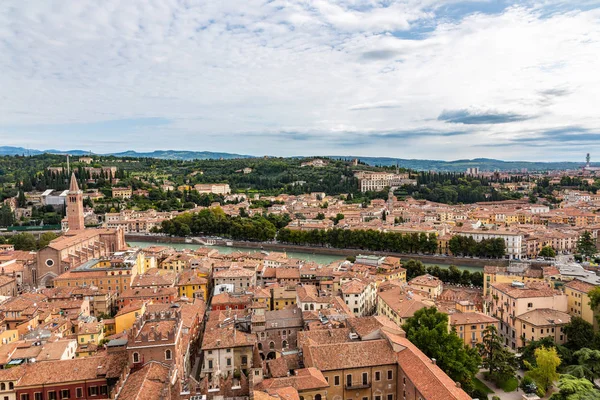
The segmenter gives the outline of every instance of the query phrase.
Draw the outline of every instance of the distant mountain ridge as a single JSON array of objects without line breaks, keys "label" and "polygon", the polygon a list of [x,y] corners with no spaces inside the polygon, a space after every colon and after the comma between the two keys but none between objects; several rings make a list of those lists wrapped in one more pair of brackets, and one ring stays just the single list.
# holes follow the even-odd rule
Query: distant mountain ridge
[{"label": "distant mountain ridge", "polygon": [[[193,151],[173,150],[157,150],[150,152],[137,152],[132,150],[122,152],[101,154],[98,155],[107,156],[125,157],[148,158],[183,160],[204,159],[214,159],[253,158],[254,156],[220,152]],[[62,150],[50,149],[46,150],[28,149],[22,147],[0,146],[0,155],[37,155],[46,153],[55,154],[68,154],[74,156],[90,155],[90,151],[78,150]]]},{"label": "distant mountain ridge", "polygon": [[[338,157],[332,156],[331,158],[345,159],[347,160],[356,158],[369,165],[388,166],[397,166],[403,168],[425,171],[431,171],[464,172],[469,168],[473,168],[477,167],[482,171],[516,171],[527,170],[528,172],[537,171],[564,170],[572,170],[579,169],[585,164],[582,162],[546,162],[524,161],[506,161],[486,158],[464,159],[451,161],[435,160],[411,159],[404,159],[385,157]],[[600,163],[592,163],[591,166],[600,166]]]},{"label": "distant mountain ridge", "polygon": [[[507,161],[485,158],[465,159],[450,161],[415,159],[404,159],[388,157],[333,156],[327,156],[330,158],[346,160],[358,159],[366,164],[374,166],[397,166],[403,168],[424,171],[465,172],[467,168],[477,167],[482,171],[520,171],[525,169],[529,172],[537,171],[564,170],[568,169],[572,170],[581,168],[585,163],[571,162],[542,162],[520,161]],[[139,152],[132,150],[122,152],[99,154],[105,156],[149,158],[183,160],[193,160],[249,158],[255,158],[255,156],[221,152],[170,150],[157,150],[150,152]],[[90,155],[90,151],[78,150],[61,150],[51,149],[47,150],[27,149],[22,147],[0,146],[0,155],[38,155],[46,153],[57,154],[68,154],[76,156]],[[600,166],[600,163],[592,163],[593,166]],[[304,157],[292,157],[296,158],[306,158]]]}]

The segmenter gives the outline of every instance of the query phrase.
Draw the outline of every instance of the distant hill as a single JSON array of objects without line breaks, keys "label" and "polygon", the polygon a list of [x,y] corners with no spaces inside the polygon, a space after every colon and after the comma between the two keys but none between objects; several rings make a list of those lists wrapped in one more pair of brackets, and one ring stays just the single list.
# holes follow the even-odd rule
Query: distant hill
[{"label": "distant hill", "polygon": [[[520,171],[525,169],[529,172],[538,171],[563,170],[574,170],[582,167],[584,163],[572,162],[540,162],[518,161],[507,161],[483,158],[457,160],[453,161],[432,160],[404,159],[381,157],[345,157],[333,156],[330,158],[345,159],[351,159],[358,158],[360,161],[373,166],[393,166],[398,165],[398,167],[416,170],[429,171],[464,172],[470,167],[478,167],[482,171]],[[600,163],[592,163],[592,166],[600,166]]]},{"label": "distant hill", "polygon": [[[530,172],[537,171],[564,170],[568,169],[573,170],[581,168],[584,162],[545,162],[511,161],[483,158],[457,160],[453,161],[410,159],[405,159],[385,157],[330,156],[330,158],[348,160],[356,158],[369,165],[376,166],[393,166],[397,165],[402,168],[425,171],[465,172],[468,167],[477,167],[482,171],[520,171],[525,169]],[[100,154],[107,156],[149,158],[183,160],[201,160],[220,159],[253,158],[254,156],[220,152],[169,150],[157,150],[150,152],[139,152],[132,150],[123,152]],[[0,146],[0,155],[37,155],[45,153],[58,154],[69,154],[75,156],[87,155],[90,151],[78,150],[61,150],[51,149],[47,150],[27,149],[22,147]],[[593,163],[592,166],[600,167],[600,163]]]},{"label": "distant hill", "polygon": [[[107,156],[112,155],[118,157],[126,157],[149,158],[182,160],[205,159],[218,159],[251,158],[254,156],[217,152],[193,151],[167,150],[158,150],[151,152],[138,152],[131,150],[125,152],[101,154]],[[75,156],[89,155],[89,151],[79,150],[61,150],[51,149],[45,150],[27,149],[20,147],[0,146],[0,155],[37,155],[45,153],[56,154],[67,154]]]}]

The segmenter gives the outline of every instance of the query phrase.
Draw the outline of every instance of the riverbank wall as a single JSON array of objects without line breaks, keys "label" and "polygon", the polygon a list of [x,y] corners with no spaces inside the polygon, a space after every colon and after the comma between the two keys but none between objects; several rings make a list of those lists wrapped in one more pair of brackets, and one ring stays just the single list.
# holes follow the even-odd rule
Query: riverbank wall
[{"label": "riverbank wall", "polygon": [[[252,250],[283,251],[290,251],[314,254],[337,255],[341,258],[345,258],[349,256],[366,255],[391,256],[398,257],[404,260],[414,259],[429,264],[460,265],[482,268],[487,265],[504,266],[508,265],[508,260],[500,259],[483,259],[446,256],[440,256],[370,251],[358,249],[343,249],[320,247],[295,245],[265,242],[255,242],[228,240],[226,241],[218,241],[217,245],[225,246],[228,241],[232,246]],[[153,236],[125,234],[127,241],[158,243],[173,243],[186,244],[185,238],[181,237]],[[196,243],[186,243],[189,244],[198,244]]]}]

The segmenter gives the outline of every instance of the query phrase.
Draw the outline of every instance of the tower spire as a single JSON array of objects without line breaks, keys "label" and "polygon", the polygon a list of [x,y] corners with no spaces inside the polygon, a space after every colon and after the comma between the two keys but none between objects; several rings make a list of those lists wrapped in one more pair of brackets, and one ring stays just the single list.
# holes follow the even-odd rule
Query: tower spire
[{"label": "tower spire", "polygon": [[74,171],[71,175],[69,191],[72,193],[80,192],[79,191],[79,189],[77,181],[75,175]]}]

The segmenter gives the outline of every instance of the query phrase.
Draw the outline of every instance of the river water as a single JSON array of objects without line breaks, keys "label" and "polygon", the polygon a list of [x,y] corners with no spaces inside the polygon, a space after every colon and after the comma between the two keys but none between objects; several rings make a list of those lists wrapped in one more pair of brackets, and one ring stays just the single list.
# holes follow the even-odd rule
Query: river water
[{"label": "river water", "polygon": [[[243,252],[252,252],[252,249],[232,246],[206,246],[195,244],[159,242],[146,242],[128,241],[127,243],[132,247],[138,247],[143,248],[151,246],[165,246],[174,248],[179,250],[184,249],[194,249],[206,247],[217,250],[223,254],[227,254],[238,251]],[[345,258],[340,256],[325,254],[321,254],[314,252],[301,252],[287,251],[288,257],[316,262],[317,264],[326,265],[334,261]],[[460,270],[467,270],[471,272],[483,272],[483,269],[479,267],[459,265],[455,264]],[[440,262],[439,264],[429,263],[424,263],[425,266],[429,266],[438,265],[442,268],[448,268],[451,264],[445,264]],[[404,262],[411,258],[409,257],[403,259]],[[443,260],[440,256],[440,261],[444,261]]]}]

